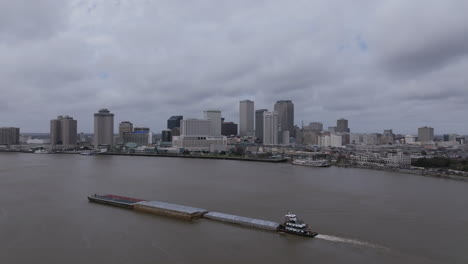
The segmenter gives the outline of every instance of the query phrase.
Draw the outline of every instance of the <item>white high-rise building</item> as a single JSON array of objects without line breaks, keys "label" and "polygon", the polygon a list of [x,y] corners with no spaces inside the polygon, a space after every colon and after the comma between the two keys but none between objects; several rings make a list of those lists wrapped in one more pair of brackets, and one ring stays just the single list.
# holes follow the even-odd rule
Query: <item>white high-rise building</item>
[{"label": "white high-rise building", "polygon": [[180,121],[181,127],[181,136],[210,136],[211,122],[210,120],[200,119],[185,119]]},{"label": "white high-rise building", "polygon": [[211,121],[210,128],[210,135],[213,136],[220,136],[221,134],[221,128],[222,124],[221,117],[221,111],[219,110],[206,110],[208,111],[204,111],[204,118]]},{"label": "white high-rise building", "polygon": [[240,115],[239,120],[239,132],[240,136],[253,136],[254,134],[254,102],[249,100],[242,100],[244,101],[240,101],[240,107],[239,111]]},{"label": "white high-rise building", "polygon": [[98,148],[99,145],[103,145],[112,146],[114,143],[114,114],[107,109],[100,109],[99,112],[94,114],[94,148]]},{"label": "white high-rise building", "polygon": [[278,113],[275,111],[271,112],[263,112],[263,144],[268,145],[274,145],[278,144],[278,134],[279,129],[278,124]]},{"label": "white high-rise building", "polygon": [[342,147],[343,145],[343,139],[341,135],[331,134],[330,137],[330,146],[333,147]]},{"label": "white high-rise building", "polygon": [[226,151],[227,149],[227,137],[218,135],[219,136],[214,136],[210,134],[212,130],[212,121],[204,119],[185,119],[180,121],[181,129],[181,136],[172,136],[172,143],[174,147],[181,149],[185,149],[191,151],[211,151],[209,152]]}]

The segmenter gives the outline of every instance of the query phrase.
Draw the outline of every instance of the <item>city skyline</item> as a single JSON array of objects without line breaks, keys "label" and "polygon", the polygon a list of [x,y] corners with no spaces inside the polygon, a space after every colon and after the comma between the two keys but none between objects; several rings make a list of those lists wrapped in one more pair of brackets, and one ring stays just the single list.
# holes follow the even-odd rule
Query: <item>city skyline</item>
[{"label": "city skyline", "polygon": [[281,100],[293,100],[295,108],[295,124],[321,122],[328,128],[340,117],[348,119],[353,131],[370,133],[392,128],[396,133],[416,134],[418,127],[433,126],[437,134],[449,133],[468,134],[466,79],[465,74],[468,68],[467,27],[468,19],[464,13],[468,8],[466,1],[402,1],[380,2],[360,0],[360,4],[324,1],[305,1],[292,4],[278,1],[258,2],[241,1],[224,5],[217,2],[198,3],[119,1],[54,1],[44,0],[26,4],[15,1],[6,1],[0,5],[0,15],[3,19],[0,29],[0,54],[3,63],[0,72],[0,83],[3,93],[0,99],[0,125],[19,127],[25,132],[48,132],[48,119],[63,114],[73,116],[79,123],[78,132],[91,132],[93,124],[89,117],[95,109],[108,108],[116,114],[116,123],[129,119],[136,125],[150,126],[155,132],[164,129],[167,118],[174,115],[201,118],[205,109],[220,109],[227,120],[238,123],[238,102],[245,99],[255,100],[255,107],[272,110],[274,102]]}]

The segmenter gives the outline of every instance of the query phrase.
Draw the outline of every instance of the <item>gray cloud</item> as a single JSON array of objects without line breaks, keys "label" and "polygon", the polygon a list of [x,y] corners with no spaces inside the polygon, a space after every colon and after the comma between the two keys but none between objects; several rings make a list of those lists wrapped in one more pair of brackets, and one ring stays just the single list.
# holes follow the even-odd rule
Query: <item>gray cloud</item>
[{"label": "gray cloud", "polygon": [[155,132],[163,129],[169,116],[177,114],[200,118],[204,109],[221,109],[227,120],[238,121],[238,101],[245,99],[255,100],[256,108],[272,109],[275,100],[290,99],[295,103],[296,123],[322,121],[326,125],[334,125],[337,118],[347,117],[354,132],[378,131],[389,128],[406,133],[415,133],[419,125],[435,126],[437,132],[468,133],[468,127],[462,122],[447,123],[447,115],[458,121],[466,117],[466,72],[468,68],[468,22],[464,12],[468,6],[463,0],[435,1],[402,1],[380,2],[360,0],[349,3],[338,1],[242,1],[212,0],[194,1],[80,0],[60,1],[1,1],[0,6],[0,85],[2,92],[0,99],[0,125],[16,125],[27,131],[47,132],[50,119],[60,114],[69,114],[78,119],[79,131],[92,131],[92,113],[105,106],[116,114],[116,121],[131,120],[136,124],[150,126]]}]

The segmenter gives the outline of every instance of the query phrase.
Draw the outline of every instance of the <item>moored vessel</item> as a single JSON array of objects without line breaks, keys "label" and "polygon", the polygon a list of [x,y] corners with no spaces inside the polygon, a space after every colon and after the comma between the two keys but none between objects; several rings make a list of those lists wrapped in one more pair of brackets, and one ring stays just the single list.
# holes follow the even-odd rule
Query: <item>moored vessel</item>
[{"label": "moored vessel", "polygon": [[332,164],[326,160],[319,160],[301,159],[295,159],[291,164],[304,166],[319,167],[328,167]]},{"label": "moored vessel", "polygon": [[319,234],[316,232],[311,231],[308,225],[299,220],[295,214],[291,212],[288,212],[285,216],[285,218],[284,223],[280,224],[277,230],[280,232],[283,232],[301,236],[310,237],[314,237]]}]

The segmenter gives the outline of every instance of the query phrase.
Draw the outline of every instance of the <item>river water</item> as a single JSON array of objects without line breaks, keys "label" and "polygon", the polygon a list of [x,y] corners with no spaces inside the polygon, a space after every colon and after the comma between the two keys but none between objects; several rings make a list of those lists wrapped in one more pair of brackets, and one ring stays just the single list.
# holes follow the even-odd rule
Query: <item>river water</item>
[{"label": "river water", "polygon": [[[468,263],[468,183],[450,180],[370,170],[338,168],[312,168],[281,164],[216,160],[142,157],[19,154],[13,153],[0,153],[0,263]],[[85,196],[95,193],[108,193],[193,206],[210,210],[280,222],[286,211],[292,210],[320,234],[317,238],[311,239],[241,227],[204,219],[188,222],[88,202]]]}]

